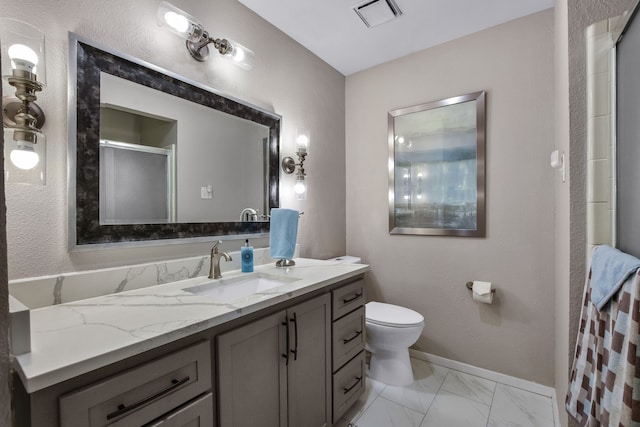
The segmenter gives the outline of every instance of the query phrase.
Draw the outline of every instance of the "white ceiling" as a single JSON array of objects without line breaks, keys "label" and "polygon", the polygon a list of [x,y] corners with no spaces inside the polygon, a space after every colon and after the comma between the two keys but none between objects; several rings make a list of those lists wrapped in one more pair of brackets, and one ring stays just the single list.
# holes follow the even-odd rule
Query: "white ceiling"
[{"label": "white ceiling", "polygon": [[343,74],[348,75],[379,64],[530,14],[552,7],[555,0],[395,0],[403,14],[396,19],[368,29],[353,10],[353,6],[363,4],[363,0],[238,0],[243,4],[297,41]]}]

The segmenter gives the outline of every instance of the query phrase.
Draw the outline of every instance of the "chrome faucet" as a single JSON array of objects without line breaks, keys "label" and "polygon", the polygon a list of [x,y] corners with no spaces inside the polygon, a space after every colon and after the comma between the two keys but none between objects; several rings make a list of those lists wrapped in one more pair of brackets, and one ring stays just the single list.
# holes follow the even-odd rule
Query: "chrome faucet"
[{"label": "chrome faucet", "polygon": [[258,217],[257,210],[248,207],[248,208],[243,209],[240,216],[240,222],[247,222],[258,221]]},{"label": "chrome faucet", "polygon": [[222,241],[217,241],[211,249],[210,268],[208,279],[218,279],[222,277],[220,270],[220,258],[224,257],[227,262],[232,260],[231,256],[225,252],[219,252],[218,248]]}]

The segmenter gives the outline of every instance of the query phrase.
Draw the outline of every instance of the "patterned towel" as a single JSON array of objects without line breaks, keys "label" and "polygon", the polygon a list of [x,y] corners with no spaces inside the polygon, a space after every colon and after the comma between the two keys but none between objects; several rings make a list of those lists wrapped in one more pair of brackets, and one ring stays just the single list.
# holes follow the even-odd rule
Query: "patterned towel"
[{"label": "patterned towel", "polygon": [[640,354],[638,346],[640,327],[640,277],[637,272],[626,280],[618,293],[611,298],[610,303],[600,312],[591,301],[591,271],[585,287],[579,332],[566,401],[566,411],[583,427],[609,426],[624,427],[640,426]]}]

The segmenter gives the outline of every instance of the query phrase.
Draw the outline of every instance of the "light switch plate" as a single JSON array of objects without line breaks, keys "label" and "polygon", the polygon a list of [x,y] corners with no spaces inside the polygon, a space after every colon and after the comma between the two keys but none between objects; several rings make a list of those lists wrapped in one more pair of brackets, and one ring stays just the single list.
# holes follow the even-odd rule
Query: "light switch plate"
[{"label": "light switch plate", "polygon": [[213,195],[213,189],[211,185],[209,185],[207,186],[201,187],[201,199],[212,199]]}]

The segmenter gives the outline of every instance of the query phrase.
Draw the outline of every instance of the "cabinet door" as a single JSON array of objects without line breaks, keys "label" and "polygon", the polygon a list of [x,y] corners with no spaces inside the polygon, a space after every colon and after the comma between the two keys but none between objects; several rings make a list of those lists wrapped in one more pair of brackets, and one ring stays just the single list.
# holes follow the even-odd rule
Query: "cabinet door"
[{"label": "cabinet door", "polygon": [[331,312],[331,299],[328,293],[295,306],[287,310],[287,316],[289,323],[290,358],[288,368],[288,410],[290,427],[320,427],[330,425],[331,413],[331,353],[330,344]]},{"label": "cabinet door", "polygon": [[285,312],[280,312],[218,336],[219,407],[220,427],[269,427],[286,426],[286,368],[283,353],[286,349],[285,340]]}]

